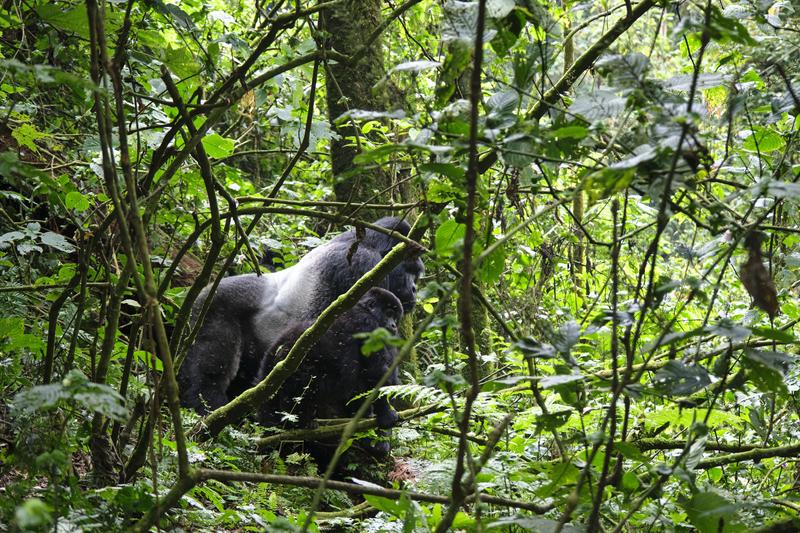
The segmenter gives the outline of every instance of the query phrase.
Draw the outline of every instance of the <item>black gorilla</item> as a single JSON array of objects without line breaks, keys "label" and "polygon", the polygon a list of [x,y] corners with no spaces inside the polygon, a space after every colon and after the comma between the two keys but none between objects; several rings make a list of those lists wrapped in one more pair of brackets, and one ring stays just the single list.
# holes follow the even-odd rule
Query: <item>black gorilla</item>
[{"label": "black gorilla", "polygon": [[[309,428],[315,418],[339,418],[352,416],[360,404],[358,400],[350,402],[353,397],[373,389],[394,361],[398,349],[388,346],[366,356],[361,353],[364,339],[353,338],[355,334],[373,331],[381,326],[396,336],[398,323],[403,313],[401,303],[395,295],[383,288],[371,288],[353,308],[333,322],[326,335],[311,348],[300,367],[259,410],[259,421],[268,426],[281,426],[282,413],[291,413],[297,416],[297,426]],[[314,321],[295,324],[286,331],[263,361],[256,380],[260,382],[272,369],[276,363],[283,359],[300,336]],[[378,398],[373,405],[379,427],[387,429],[397,423],[398,415],[385,398]],[[390,385],[398,383],[396,369],[386,382]]]},{"label": "black gorilla", "polygon": [[[262,275],[248,274],[229,277],[221,281],[196,339],[179,371],[182,404],[195,409],[202,414],[221,406],[250,386],[265,353],[289,327],[295,324],[314,320],[336,298],[347,291],[365,273],[373,268],[399,241],[382,233],[367,229],[359,240],[355,230],[347,231],[309,252],[295,265],[280,271]],[[425,269],[417,253],[412,252],[406,260],[389,273],[379,286],[392,292],[400,301],[406,313],[414,307],[416,296],[416,282]],[[376,225],[407,235],[411,227],[400,218],[388,217],[377,220]],[[193,306],[194,320],[202,308],[207,293],[203,291]]]}]

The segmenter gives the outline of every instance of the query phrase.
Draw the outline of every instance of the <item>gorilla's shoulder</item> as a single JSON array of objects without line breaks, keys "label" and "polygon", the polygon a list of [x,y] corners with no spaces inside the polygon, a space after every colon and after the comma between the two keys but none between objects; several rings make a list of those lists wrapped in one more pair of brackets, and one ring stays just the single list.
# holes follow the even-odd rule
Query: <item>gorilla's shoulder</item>
[{"label": "gorilla's shoulder", "polygon": [[[239,313],[256,312],[263,304],[263,296],[275,282],[269,277],[275,274],[266,274],[259,276],[255,274],[243,274],[223,278],[220,282],[214,295],[214,305],[236,309]],[[209,288],[204,289],[205,297]]]},{"label": "gorilla's shoulder", "polygon": [[[389,243],[394,244],[399,241],[395,238],[370,228],[366,228],[360,243],[378,250],[382,250]],[[385,217],[378,220],[373,225],[381,227],[407,236],[411,228],[409,224],[403,219],[396,217]],[[358,239],[358,232],[354,229],[342,233],[330,241],[331,243],[338,242],[354,243]]]}]

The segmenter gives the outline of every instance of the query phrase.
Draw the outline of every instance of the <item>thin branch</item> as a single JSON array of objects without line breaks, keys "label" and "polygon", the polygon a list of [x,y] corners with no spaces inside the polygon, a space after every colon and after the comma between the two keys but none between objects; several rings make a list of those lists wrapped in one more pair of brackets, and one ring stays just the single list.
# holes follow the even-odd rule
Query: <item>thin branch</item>
[{"label": "thin branch", "polygon": [[[289,476],[243,472],[237,472],[203,469],[198,472],[201,479],[213,479],[219,481],[225,481],[259,483],[266,483],[295,486],[317,489],[324,482],[320,478],[301,476]],[[385,488],[370,484],[359,484],[330,480],[325,483],[327,489],[345,492],[352,494],[368,494],[396,500],[405,495],[411,500],[431,503],[452,504],[452,500],[443,496]],[[522,502],[495,496],[480,494],[477,499],[483,503],[525,510],[538,514],[543,514],[551,509],[553,505],[544,505],[527,502]],[[468,498],[465,503],[471,503],[475,498]]]},{"label": "thin branch", "polygon": [[461,323],[461,333],[468,359],[469,375],[469,386],[466,393],[464,407],[458,423],[460,434],[456,458],[456,463],[451,486],[452,500],[436,529],[436,533],[447,532],[471,488],[476,471],[465,481],[464,474],[469,452],[467,436],[469,432],[473,404],[480,390],[479,362],[475,347],[475,333],[473,329],[472,298],[472,286],[473,270],[472,255],[475,236],[474,225],[479,168],[478,151],[479,107],[481,99],[481,84],[486,6],[486,0],[480,0],[478,4],[470,88],[470,124],[468,158],[466,181],[467,202],[465,217],[466,230],[463,243],[462,275],[458,306]]},{"label": "thin branch", "polygon": [[408,0],[392,12],[389,16],[385,17],[379,25],[366,39],[361,47],[347,60],[352,63],[356,63],[371,49],[373,44],[380,36],[383,31],[395,20],[412,7],[420,2],[422,0]]},{"label": "thin branch", "polygon": [[702,460],[698,464],[696,468],[705,470],[719,466],[747,461],[753,461],[776,457],[789,458],[796,458],[800,451],[800,443],[793,443],[787,445],[768,448],[764,447],[755,448],[751,450],[735,453],[728,454]]}]

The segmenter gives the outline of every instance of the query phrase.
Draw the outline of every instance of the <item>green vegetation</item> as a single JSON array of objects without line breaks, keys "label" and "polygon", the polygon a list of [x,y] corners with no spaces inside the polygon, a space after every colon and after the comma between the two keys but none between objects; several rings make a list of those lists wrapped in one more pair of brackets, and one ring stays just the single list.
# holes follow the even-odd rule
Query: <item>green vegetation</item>
[{"label": "green vegetation", "polygon": [[[573,531],[800,531],[800,367],[795,329],[800,316],[800,155],[798,151],[800,96],[800,4],[790,1],[587,2],[528,0],[433,1],[3,0],[0,4],[0,479],[0,531]],[[175,373],[196,333],[188,317],[199,290],[226,275],[256,271],[266,249],[287,267],[334,233],[388,214],[407,216],[426,265],[415,311],[405,318],[401,385],[380,389],[397,404],[403,419],[392,435],[393,460],[381,461],[346,450],[335,471],[321,472],[297,441],[334,437],[343,449],[376,426],[370,418],[320,422],[317,428],[277,434],[246,416],[259,393],[279,387],[286,372],[204,418],[179,406]],[[380,263],[371,278],[402,260],[406,243]],[[328,308],[319,325],[330,322],[353,298]],[[388,341],[385,333],[370,336],[371,346]]]}]

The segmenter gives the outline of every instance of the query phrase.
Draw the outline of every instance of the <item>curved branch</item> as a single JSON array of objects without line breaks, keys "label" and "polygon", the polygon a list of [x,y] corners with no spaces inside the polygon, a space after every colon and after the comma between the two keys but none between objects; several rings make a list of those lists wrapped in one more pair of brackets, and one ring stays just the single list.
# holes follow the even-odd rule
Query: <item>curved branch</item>
[{"label": "curved branch", "polygon": [[800,452],[800,443],[793,443],[788,445],[766,448],[757,448],[747,451],[722,455],[700,461],[696,468],[703,470],[734,463],[778,457],[795,458]]}]

